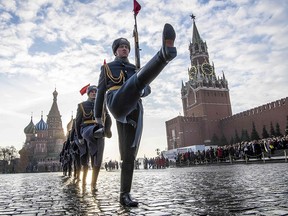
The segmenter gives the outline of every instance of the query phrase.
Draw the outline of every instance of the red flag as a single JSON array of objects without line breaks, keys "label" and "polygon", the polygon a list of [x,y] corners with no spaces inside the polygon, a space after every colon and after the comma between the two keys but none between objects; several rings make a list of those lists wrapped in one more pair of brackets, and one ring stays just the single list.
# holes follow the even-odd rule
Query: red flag
[{"label": "red flag", "polygon": [[138,0],[134,0],[134,9],[133,10],[136,17],[137,15],[141,9],[141,5],[136,1]]},{"label": "red flag", "polygon": [[82,88],[81,87],[80,94],[83,95],[87,92],[87,90],[90,85],[90,82],[89,84],[85,86]]},{"label": "red flag", "polygon": [[104,66],[106,63],[106,59],[104,59],[104,64],[103,62]]}]

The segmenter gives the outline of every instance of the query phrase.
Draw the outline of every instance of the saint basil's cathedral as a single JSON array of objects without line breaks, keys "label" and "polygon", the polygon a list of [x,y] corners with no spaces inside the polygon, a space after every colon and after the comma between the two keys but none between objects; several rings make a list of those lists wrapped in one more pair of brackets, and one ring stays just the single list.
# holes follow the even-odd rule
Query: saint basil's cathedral
[{"label": "saint basil's cathedral", "polygon": [[55,90],[53,93],[53,102],[51,108],[47,117],[46,123],[43,118],[43,114],[41,114],[41,118],[39,122],[34,125],[32,117],[30,123],[24,128],[24,132],[26,136],[26,139],[24,143],[23,148],[19,151],[21,163],[21,167],[22,171],[27,172],[44,171],[59,171],[60,169],[59,154],[62,150],[63,144],[66,139],[62,126],[62,122],[60,113],[58,108],[57,101],[58,92]]}]

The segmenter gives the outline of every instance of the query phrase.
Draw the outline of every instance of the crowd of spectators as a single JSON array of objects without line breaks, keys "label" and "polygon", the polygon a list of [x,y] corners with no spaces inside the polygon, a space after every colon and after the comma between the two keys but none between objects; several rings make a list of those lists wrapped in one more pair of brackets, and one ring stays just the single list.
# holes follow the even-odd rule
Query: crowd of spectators
[{"label": "crowd of spectators", "polygon": [[219,162],[228,161],[232,162],[240,159],[244,160],[248,160],[251,158],[262,159],[263,156],[270,158],[274,155],[275,150],[288,149],[288,135],[284,136],[263,139],[259,140],[249,141],[234,144],[230,145],[220,146],[213,148],[211,147],[205,151],[199,151],[195,152],[191,151],[180,154],[177,155],[176,162],[178,166],[184,165],[188,165],[206,163],[212,163]]},{"label": "crowd of spectators", "polygon": [[[188,151],[184,153],[178,153],[173,161],[166,158],[160,153],[159,156],[151,158],[144,158],[143,163],[143,168],[146,169],[163,169],[163,168],[201,164],[213,163],[226,162],[231,162],[239,160],[245,160],[247,161],[251,158],[260,159],[260,161],[264,157],[272,158],[276,150],[284,150],[288,149],[288,135],[282,136],[251,141],[247,141],[229,145],[214,147],[210,147],[209,149],[201,151]],[[118,170],[118,161],[110,161],[107,163],[105,163],[105,168],[108,172],[115,169]],[[137,159],[135,162],[135,169],[140,169],[141,162]],[[119,163],[119,167],[121,167],[121,163]],[[282,156],[284,156],[282,151]]]},{"label": "crowd of spectators", "polygon": [[119,165],[118,161],[115,160],[115,161],[110,160],[109,162],[105,162],[104,165],[105,170],[107,171],[118,170],[119,169]]},{"label": "crowd of spectators", "polygon": [[171,161],[169,161],[166,157],[166,159],[162,156],[158,156],[158,157],[147,159],[149,158],[144,158],[144,162],[143,160],[144,165],[144,169],[161,169],[171,166]]}]

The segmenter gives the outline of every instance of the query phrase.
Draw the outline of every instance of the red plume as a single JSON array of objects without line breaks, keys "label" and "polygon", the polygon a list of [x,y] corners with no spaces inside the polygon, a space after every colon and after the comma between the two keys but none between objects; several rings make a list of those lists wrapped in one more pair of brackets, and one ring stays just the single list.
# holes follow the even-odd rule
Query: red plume
[{"label": "red plume", "polygon": [[81,88],[80,93],[82,95],[84,95],[87,91],[87,90],[90,85],[90,82],[89,84]]},{"label": "red plume", "polygon": [[104,64],[103,62],[104,66],[106,63],[106,59],[104,59]]}]

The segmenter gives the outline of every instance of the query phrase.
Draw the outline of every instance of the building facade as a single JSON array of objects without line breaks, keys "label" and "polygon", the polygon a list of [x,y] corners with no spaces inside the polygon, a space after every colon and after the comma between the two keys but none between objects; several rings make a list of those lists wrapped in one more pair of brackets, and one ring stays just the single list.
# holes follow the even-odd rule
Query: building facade
[{"label": "building facade", "polygon": [[261,135],[264,125],[268,131],[271,125],[274,127],[279,126],[282,133],[284,134],[288,115],[288,97],[233,115],[232,114],[228,84],[223,71],[220,77],[216,75],[214,64],[210,62],[207,44],[201,38],[195,23],[195,17],[193,17],[193,27],[192,40],[189,45],[191,66],[188,70],[189,81],[182,83],[181,96],[184,116],[178,116],[170,120],[166,121],[166,129],[168,150],[190,146],[203,145],[209,146],[217,144],[213,140],[217,137],[222,140],[233,141],[236,133],[241,135],[243,130],[251,134],[253,123],[257,132]]},{"label": "building facade", "polygon": [[33,121],[32,116],[29,124],[24,128],[24,132],[26,137],[23,147],[19,152],[22,166],[22,171],[56,171],[60,169],[59,155],[62,149],[65,138],[64,132],[63,130],[61,116],[58,108],[57,101],[58,92],[55,90],[53,93],[53,102],[47,118],[46,123],[43,119],[43,114],[41,114],[41,118],[39,122],[34,125]]}]

